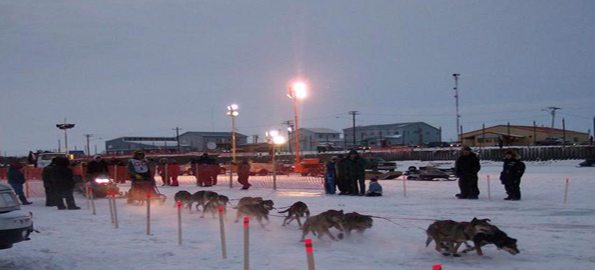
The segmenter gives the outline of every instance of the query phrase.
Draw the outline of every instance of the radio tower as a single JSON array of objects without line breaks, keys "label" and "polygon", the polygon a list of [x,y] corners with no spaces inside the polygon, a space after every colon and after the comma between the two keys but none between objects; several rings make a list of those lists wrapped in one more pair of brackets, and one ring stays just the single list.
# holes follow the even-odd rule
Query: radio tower
[{"label": "radio tower", "polygon": [[452,74],[452,75],[454,79],[455,85],[453,89],[454,89],[455,93],[454,98],[455,96],[456,112],[456,127],[457,141],[460,140],[461,131],[460,126],[460,120],[461,116],[459,112],[459,100],[458,83],[458,79],[460,75],[461,74],[456,73]]}]

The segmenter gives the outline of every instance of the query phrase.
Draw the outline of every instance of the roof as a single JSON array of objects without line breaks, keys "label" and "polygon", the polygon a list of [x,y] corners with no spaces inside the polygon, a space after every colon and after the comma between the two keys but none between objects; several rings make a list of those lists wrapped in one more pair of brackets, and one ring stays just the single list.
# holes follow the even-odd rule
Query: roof
[{"label": "roof", "polygon": [[[403,123],[383,124],[376,125],[358,126],[355,127],[358,128],[379,128],[377,129],[384,128],[403,128],[412,125],[426,125],[436,129],[439,129],[437,128],[424,122],[407,122]],[[342,130],[348,130],[353,129],[353,127],[349,127]]]},{"label": "roof", "polygon": [[[179,135],[182,136],[190,134],[205,137],[224,137],[231,136],[232,134],[232,132],[213,132],[189,131]],[[236,136],[245,137],[247,137],[248,136],[236,132]]]},{"label": "roof", "polygon": [[[561,134],[565,132],[568,134],[569,133],[575,133],[579,134],[588,135],[587,133],[569,130],[565,130],[561,129],[545,127],[537,127],[521,125],[510,125],[511,130],[512,129],[519,129],[533,132],[534,128],[536,132],[543,133],[554,133]],[[461,134],[462,137],[470,136],[474,134],[475,133],[482,132],[482,129],[478,129]],[[489,129],[499,128],[506,128],[509,126],[507,125],[494,125],[496,126],[486,127],[485,129],[487,133]],[[491,131],[489,132],[493,133],[497,132]],[[513,135],[512,133],[511,136]]]},{"label": "roof", "polygon": [[324,128],[301,128],[299,129],[306,130],[310,131],[314,133],[338,134],[341,132],[333,130],[332,129]]},{"label": "roof", "polygon": [[164,137],[146,136],[127,136],[123,137],[120,137],[113,139],[107,141],[113,141],[120,140],[129,142],[132,141],[138,141],[149,142],[153,141],[153,142],[157,141],[161,142],[166,141],[176,141],[176,137]]},{"label": "roof", "polygon": [[[486,131],[485,134],[494,134],[511,137],[522,138],[526,136],[512,133],[508,134],[507,132]],[[468,133],[466,133],[461,135],[462,138],[472,138],[482,134],[475,135],[475,134],[464,135]]]}]

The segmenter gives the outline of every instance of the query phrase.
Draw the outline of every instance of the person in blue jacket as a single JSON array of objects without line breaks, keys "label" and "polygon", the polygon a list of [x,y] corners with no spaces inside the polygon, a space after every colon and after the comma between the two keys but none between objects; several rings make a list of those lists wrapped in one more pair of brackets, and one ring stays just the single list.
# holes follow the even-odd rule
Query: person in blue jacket
[{"label": "person in blue jacket", "polygon": [[336,192],[336,185],[337,169],[337,165],[338,157],[334,156],[325,164],[325,180],[324,185],[326,194],[335,194]]},{"label": "person in blue jacket", "polygon": [[8,183],[14,190],[23,205],[28,205],[33,203],[28,201],[23,191],[23,184],[25,184],[25,178],[21,170],[23,167],[19,162],[13,162],[10,166],[8,172],[7,179],[8,177]]}]

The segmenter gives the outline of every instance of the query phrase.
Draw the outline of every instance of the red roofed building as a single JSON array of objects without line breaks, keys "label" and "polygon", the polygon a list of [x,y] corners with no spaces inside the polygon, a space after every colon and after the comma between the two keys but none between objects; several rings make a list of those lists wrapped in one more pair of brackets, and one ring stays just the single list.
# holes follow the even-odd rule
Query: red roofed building
[{"label": "red roofed building", "polygon": [[463,145],[474,146],[498,146],[500,141],[504,145],[511,145],[520,146],[540,144],[540,142],[560,140],[560,142],[565,141],[570,144],[581,144],[589,141],[589,133],[545,127],[539,127],[516,125],[497,125],[461,134],[461,141]]}]

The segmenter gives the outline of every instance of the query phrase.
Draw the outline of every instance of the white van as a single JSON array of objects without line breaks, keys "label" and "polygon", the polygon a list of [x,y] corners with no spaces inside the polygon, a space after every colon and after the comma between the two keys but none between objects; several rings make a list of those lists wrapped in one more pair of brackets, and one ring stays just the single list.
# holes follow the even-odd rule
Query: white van
[{"label": "white van", "polygon": [[8,185],[2,184],[0,182],[0,249],[7,249],[12,247],[14,243],[17,243],[22,241],[29,240],[29,236],[33,229],[32,213],[20,210],[20,205],[14,192]]},{"label": "white van", "polygon": [[63,153],[39,153],[37,157],[37,167],[42,168],[46,167],[47,166],[51,163],[52,159],[59,156],[67,156]]}]

